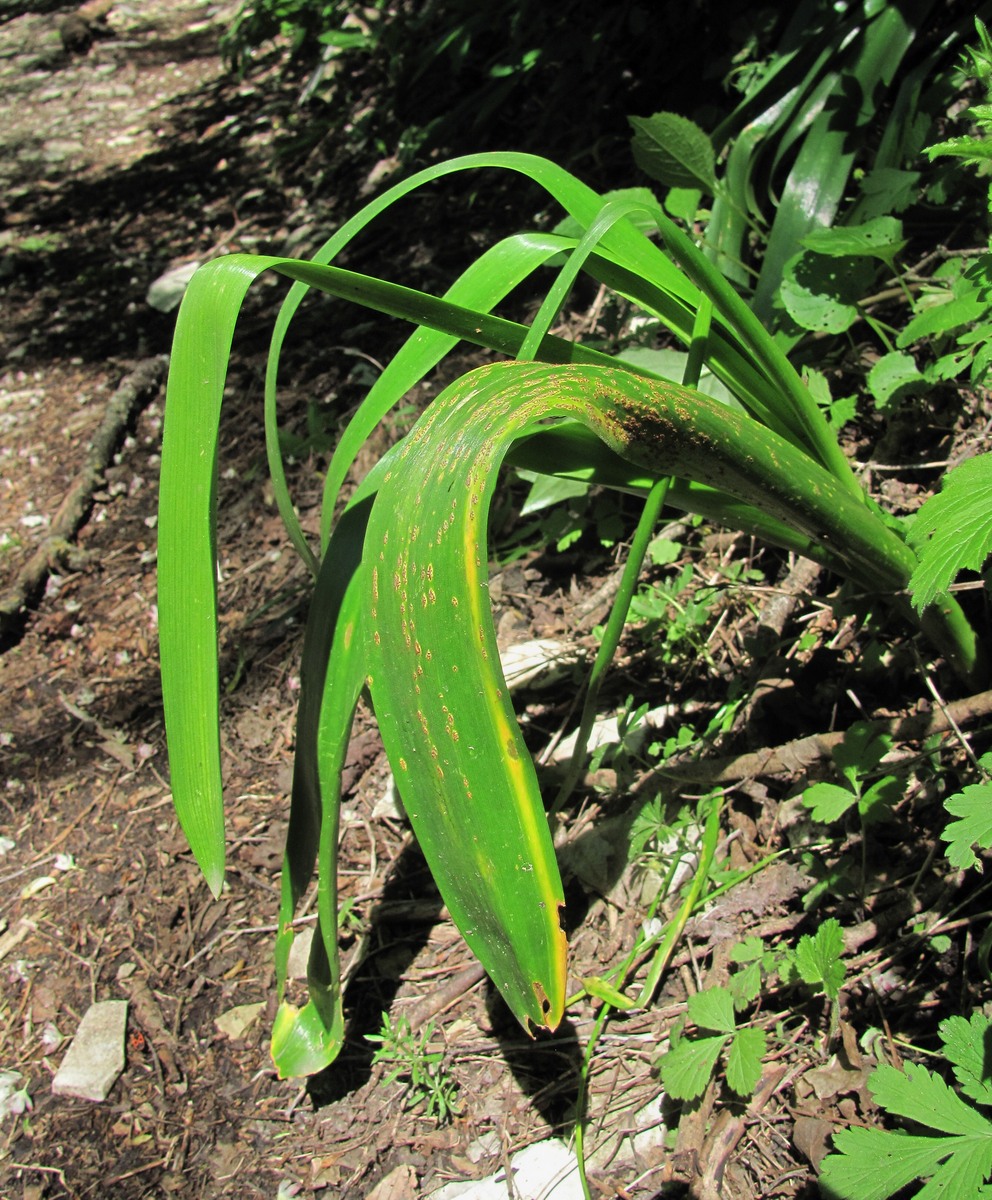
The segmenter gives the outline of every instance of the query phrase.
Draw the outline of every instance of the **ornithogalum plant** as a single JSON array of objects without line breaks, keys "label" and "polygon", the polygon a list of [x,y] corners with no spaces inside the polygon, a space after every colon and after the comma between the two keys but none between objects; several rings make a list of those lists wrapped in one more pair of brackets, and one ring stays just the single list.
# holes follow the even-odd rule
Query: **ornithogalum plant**
[{"label": "ornithogalum plant", "polygon": [[[646,494],[674,506],[701,514],[820,561],[915,619],[902,597],[917,560],[898,527],[867,498],[798,374],[746,306],[687,237],[654,206],[630,195],[601,197],[550,161],[510,153],[471,156],[431,168],[392,188],[343,226],[311,261],[241,255],[214,260],[195,274],[178,317],[166,405],[159,528],[159,610],[163,690],[175,806],[194,853],[215,894],[223,884],[225,852],[218,724],[215,527],[218,422],[233,333],[243,297],[259,274],[271,269],[295,281],[275,323],[266,382],[265,431],[274,491],[290,537],[313,571],[315,584],[304,648],[294,778],[276,954],[280,1005],[273,1032],[273,1056],[282,1075],[309,1074],[329,1063],[340,1049],[343,1027],[337,953],[336,856],[341,775],[356,703],[368,693],[409,819],[453,919],[524,1027],[554,1027],[563,1015],[566,962],[562,889],[536,773],[517,726],[500,668],[487,589],[487,515],[502,462]],[[418,328],[382,373],[344,431],[327,471],[320,550],[309,547],[292,509],[279,452],[275,394],[281,346],[302,296],[311,286],[414,323]],[[543,187],[571,218],[565,232],[520,234],[490,248],[439,298],[330,265],[342,248],[384,209],[447,174],[484,168],[518,171]],[[580,270],[660,319],[731,392],[732,406],[547,331]],[[407,435],[385,454],[340,509],[338,492],[356,455],[380,420],[460,340],[507,356],[464,375],[437,397]],[[319,922],[309,961],[309,1001],[301,1011],[282,998],[295,909],[317,865]],[[964,677],[980,673],[976,640],[953,600],[940,595],[919,620],[927,634]],[[492,308],[519,282],[543,266],[558,270],[530,329],[492,315]]]}]

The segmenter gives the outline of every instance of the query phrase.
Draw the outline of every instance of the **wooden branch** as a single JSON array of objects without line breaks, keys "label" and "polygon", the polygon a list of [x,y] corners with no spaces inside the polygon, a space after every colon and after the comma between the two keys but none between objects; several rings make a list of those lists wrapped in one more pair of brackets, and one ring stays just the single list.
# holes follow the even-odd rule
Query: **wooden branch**
[{"label": "wooden branch", "polygon": [[[762,776],[801,775],[817,762],[829,759],[833,751],[843,740],[846,731],[813,735],[777,746],[738,756],[705,758],[695,762],[665,764],[650,775],[662,779],[676,779],[683,782],[714,784],[731,783]],[[874,720],[869,723],[875,732],[889,734],[896,742],[920,742],[932,734],[950,732],[954,725],[968,725],[992,714],[992,690],[947,704],[946,711],[939,708],[927,713]]]},{"label": "wooden branch", "polygon": [[[651,795],[666,783],[705,787],[731,784],[761,777],[785,776],[800,777],[816,764],[830,760],[834,749],[843,741],[846,730],[812,735],[777,746],[735,756],[715,756],[685,761],[674,759],[641,776],[630,791],[637,796]],[[919,743],[931,735],[951,732],[954,728],[971,725],[992,715],[992,691],[984,691],[925,713],[873,720],[868,723],[877,734],[889,734],[896,742]],[[585,786],[609,789],[616,786],[616,773],[609,769],[588,773],[584,781]]]},{"label": "wooden branch", "polygon": [[50,572],[64,562],[72,549],[72,541],[89,517],[93,503],[93,495],[102,483],[104,473],[122,442],[129,426],[141,410],[158,394],[166,373],[167,361],[164,355],[144,360],[122,381],[107,406],[102,422],[90,445],[83,468],[70,485],[51,523],[49,533],[20,571],[9,589],[0,598],[0,641],[6,646],[22,627],[29,611],[38,601]]}]

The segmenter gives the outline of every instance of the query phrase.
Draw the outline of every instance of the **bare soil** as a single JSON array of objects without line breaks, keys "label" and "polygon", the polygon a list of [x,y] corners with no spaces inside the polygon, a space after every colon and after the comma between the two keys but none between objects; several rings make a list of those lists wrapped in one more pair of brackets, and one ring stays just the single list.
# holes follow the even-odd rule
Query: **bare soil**
[{"label": "bare soil", "polygon": [[[265,1197],[319,1194],[403,1200],[497,1171],[522,1146],[572,1129],[582,1059],[598,1004],[578,1001],[557,1034],[531,1041],[515,1026],[450,923],[401,817],[381,805],[389,774],[371,718],[363,714],[351,749],[341,854],[342,893],[355,904],[341,939],[348,971],[346,1048],[334,1066],[309,1083],[277,1080],[266,1049],[273,1002],[272,942],[291,765],[307,575],[287,544],[266,481],[258,427],[263,319],[277,293],[264,287],[247,309],[224,429],[221,490],[223,741],[229,809],[229,885],[219,901],[203,885],[172,812],[156,666],[155,522],[162,388],[137,397],[108,466],[67,537],[50,536],[115,393],[168,347],[173,317],[149,308],[146,289],[166,268],[231,250],[308,250],[350,208],[373,167],[323,149],[320,195],[278,150],[300,90],[274,53],[241,82],[226,72],[216,49],[232,3],[116,3],[85,53],[66,51],[50,4],[0,20],[0,297],[0,598],[42,560],[4,634],[0,671],[0,835],[0,1019],[0,1069],[19,1073],[31,1107],[0,1117],[0,1195],[7,1197]],[[886,1058],[899,1059],[895,1033],[932,1047],[938,1017],[990,1002],[975,960],[977,884],[942,867],[940,791],[916,763],[935,699],[916,671],[916,644],[874,641],[832,582],[747,542],[705,529],[679,531],[700,585],[742,563],[757,576],[724,592],[698,646],[660,658],[636,635],[626,643],[604,703],[621,707],[627,694],[713,716],[731,688],[749,696],[710,767],[682,765],[662,786],[675,808],[717,783],[727,792],[721,858],[743,868],[800,840],[795,796],[809,780],[831,776],[822,744],[800,743],[770,763],[762,750],[845,727],[862,715],[923,718],[898,748],[915,783],[869,847],[870,895],[829,892],[815,915],[802,907],[817,867],[794,852],[723,895],[692,923],[652,1006],[612,1019],[590,1065],[588,1107],[597,1196],[809,1197],[832,1130],[873,1117],[865,1032],[880,1030]],[[786,944],[831,914],[843,920],[850,959],[840,1003],[770,994],[760,1018],[776,1042],[753,1101],[736,1101],[715,1085],[678,1125],[678,1106],[660,1103],[657,1055],[692,989],[727,979],[729,948],[749,933]],[[632,947],[657,878],[626,863],[631,812],[660,786],[635,758],[610,760],[588,778],[567,830],[573,979],[606,974]],[[592,536],[558,556],[531,549],[493,569],[501,641],[562,637],[590,659],[616,571],[612,553]],[[887,444],[873,479],[889,505],[903,511],[918,504],[939,473],[926,467],[988,440],[989,399],[965,394],[933,413],[932,429]],[[87,1006],[108,997],[129,999],[126,1068],[103,1104],[54,1098],[50,1082]],[[448,1125],[427,1117],[371,1057],[384,1011],[427,1025],[457,1091],[458,1113]],[[287,422],[303,432],[308,400],[333,398],[342,414],[358,395],[360,355],[382,356],[396,335],[317,306],[309,331],[356,353],[303,369],[287,394]],[[545,750],[571,717],[578,676],[521,704],[535,751]],[[316,530],[322,446],[304,447],[294,489],[306,529]],[[946,788],[953,788],[964,753],[939,719]],[[263,1009],[236,1037],[221,1031],[217,1018],[248,1003]],[[957,712],[988,748],[982,698]],[[940,923],[949,941],[938,954],[917,931]],[[935,688],[960,701],[960,687],[935,663]],[[862,848],[854,841],[822,850],[824,865]],[[875,451],[870,427],[852,450],[864,461]]]}]

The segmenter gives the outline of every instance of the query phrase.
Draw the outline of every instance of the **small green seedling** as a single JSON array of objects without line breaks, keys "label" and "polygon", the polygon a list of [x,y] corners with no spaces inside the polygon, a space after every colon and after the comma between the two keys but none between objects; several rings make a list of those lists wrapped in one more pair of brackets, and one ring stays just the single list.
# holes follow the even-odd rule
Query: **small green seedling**
[{"label": "small green seedling", "polygon": [[840,923],[832,917],[822,923],[815,934],[802,936],[794,950],[790,951],[779,965],[779,975],[784,983],[801,982],[817,993],[821,992],[831,1000],[837,1000],[846,973],[842,958],[844,947],[843,936]]},{"label": "small green seedling", "polygon": [[856,805],[863,825],[867,825],[887,814],[902,795],[903,780],[887,772],[866,787],[867,780],[873,774],[892,745],[892,740],[888,735],[876,733],[868,722],[856,722],[848,730],[841,744],[834,751],[834,763],[844,783],[838,784],[823,782],[806,789],[802,797],[803,804],[812,811],[813,819],[819,823],[831,824],[841,819],[848,810]]},{"label": "small green seedling", "polygon": [[904,1072],[886,1064],[876,1068],[867,1084],[881,1110],[909,1122],[914,1132],[852,1127],[834,1136],[835,1151],[824,1160],[820,1182],[821,1194],[831,1200],[886,1200],[916,1180],[927,1180],[916,1200],[935,1200],[938,1196],[956,1200],[978,1200],[991,1194],[987,1182],[992,1174],[992,1123],[981,1109],[992,1106],[992,1077],[988,1068],[992,1021],[977,1012],[969,1021],[957,1015],[942,1022],[939,1028],[944,1056],[953,1069],[960,1094],[939,1075],[918,1064],[908,1063]]},{"label": "small green seedling", "polygon": [[391,1068],[382,1083],[403,1082],[405,1087],[404,1102],[409,1109],[424,1105],[424,1115],[436,1119],[438,1123],[446,1123],[458,1112],[457,1087],[445,1068],[443,1051],[428,1050],[434,1031],[434,1021],[429,1022],[419,1034],[412,1032],[407,1017],[399,1017],[394,1026],[388,1013],[384,1013],[379,1035],[366,1035],[368,1041],[378,1044],[372,1063],[386,1065]]},{"label": "small green seedling", "polygon": [[662,1059],[660,1067],[661,1079],[669,1095],[674,1099],[691,1101],[702,1095],[710,1081],[719,1059],[724,1056],[726,1081],[731,1090],[741,1096],[751,1096],[761,1076],[762,1060],[766,1051],[766,1036],[763,1030],[747,1026],[738,1026],[733,995],[727,987],[712,987],[690,996],[688,1003],[688,1020],[699,1028],[700,1034],[692,1037],[680,1037],[673,1032],[671,1049]]}]

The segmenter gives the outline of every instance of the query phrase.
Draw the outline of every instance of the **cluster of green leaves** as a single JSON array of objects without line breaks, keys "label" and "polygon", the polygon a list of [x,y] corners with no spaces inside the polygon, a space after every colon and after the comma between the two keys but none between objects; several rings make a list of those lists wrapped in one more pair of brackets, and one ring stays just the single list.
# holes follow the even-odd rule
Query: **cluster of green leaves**
[{"label": "cluster of green leaves", "polygon": [[982,1110],[992,1106],[992,1022],[979,1012],[968,1020],[961,1016],[949,1017],[938,1026],[944,1057],[953,1070],[957,1091],[938,1074],[917,1063],[908,1063],[903,1071],[889,1065],[878,1066],[867,1082],[877,1105],[886,1113],[909,1123],[909,1130],[852,1127],[834,1135],[835,1151],[824,1159],[820,1181],[821,1193],[830,1200],[887,1200],[918,1179],[927,1181],[916,1194],[917,1200],[935,1200],[942,1195],[960,1200],[978,1200],[992,1193],[988,1183],[992,1173],[992,1121]]},{"label": "cluster of green leaves", "polygon": [[767,1047],[765,1030],[747,1025],[738,1026],[735,999],[726,987],[710,987],[692,995],[688,1002],[688,1020],[701,1032],[695,1037],[683,1036],[677,1025],[670,1032],[671,1047],[660,1062],[661,1079],[669,1095],[675,1099],[691,1101],[703,1094],[723,1055],[725,1080],[732,1091],[743,1096],[751,1095],[761,1075],[762,1063]]},{"label": "cluster of green leaves", "polygon": [[843,936],[839,922],[831,918],[820,925],[815,934],[803,935],[795,947],[766,947],[761,938],[749,937],[731,949],[731,961],[738,966],[726,985],[706,988],[688,998],[687,1021],[697,1029],[696,1035],[685,1035],[683,1021],[672,1028],[670,1048],[660,1061],[660,1076],[668,1094],[676,1100],[691,1101],[702,1095],[722,1060],[724,1078],[730,1090],[739,1096],[751,1096],[761,1076],[763,1060],[767,1051],[767,1035],[763,1029],[739,1021],[738,1014],[745,1013],[776,978],[783,986],[798,986],[836,1001],[845,976]]},{"label": "cluster of green leaves", "polygon": [[433,1020],[418,1033],[413,1032],[406,1017],[398,1017],[394,1024],[389,1013],[384,1013],[380,1033],[366,1035],[367,1040],[377,1045],[373,1059],[373,1065],[383,1064],[390,1069],[382,1082],[387,1085],[398,1081],[404,1084],[404,1104],[411,1109],[422,1105],[423,1115],[444,1124],[458,1114],[457,1086],[446,1067],[444,1051],[429,1049],[435,1029]]},{"label": "cluster of green leaves", "polygon": [[[932,123],[952,98],[953,80],[944,66],[950,49],[969,31],[963,27],[936,41],[926,33],[933,3],[853,4],[838,12],[812,0],[795,6],[772,54],[747,75],[740,101],[709,136],[687,117],[666,112],[632,120],[634,158],[645,174],[669,187],[663,203],[672,215],[703,225],[705,248],[726,276],[751,295],[756,313],[791,337],[802,331],[839,334],[866,315],[861,303],[882,266],[891,272],[905,240],[899,215],[915,201],[922,185],[918,161]],[[867,170],[862,164],[869,144],[872,154]]]},{"label": "cluster of green leaves", "polygon": [[[652,652],[662,663],[669,664],[679,661],[709,660],[711,654],[708,644],[709,636],[720,606],[734,594],[737,585],[762,579],[761,572],[747,567],[743,562],[734,560],[721,567],[720,576],[709,582],[701,582],[693,562],[686,562],[674,575],[644,583],[632,599],[629,616],[637,625],[637,635],[652,646]],[[663,539],[654,541],[649,548],[649,557],[656,566],[674,562],[681,556],[682,546]]]},{"label": "cluster of green leaves", "polygon": [[[878,361],[869,378],[869,385],[881,405],[887,404],[893,395],[965,376],[972,385],[984,385],[992,365],[992,253],[985,252],[974,255],[952,255],[941,263],[912,299],[912,318],[897,335],[894,347]],[[972,131],[927,147],[930,160],[950,157],[975,170],[981,178],[988,177],[992,160],[992,102],[966,108],[958,119],[972,124]],[[983,22],[976,18],[979,45],[967,49],[961,73],[970,75],[992,101],[992,41]],[[992,188],[988,194],[989,209],[992,213]]]},{"label": "cluster of green leaves", "polygon": [[843,782],[839,784],[824,782],[815,784],[805,790],[801,799],[816,822],[831,824],[841,819],[848,810],[856,806],[863,827],[884,817],[902,796],[905,783],[898,775],[878,770],[879,764],[892,747],[893,741],[889,735],[877,732],[869,722],[855,722],[845,733],[842,743],[833,750],[833,761]]},{"label": "cluster of green leaves", "polygon": [[277,37],[282,37],[287,40],[293,53],[310,51],[317,46],[326,45],[343,49],[365,47],[370,43],[369,33],[356,25],[341,27],[350,7],[339,0],[252,0],[242,6],[221,39],[221,51],[232,64],[242,70],[246,67],[251,50]]},{"label": "cluster of green leaves", "polygon": [[[343,1025],[337,956],[336,843],[341,770],[358,698],[368,693],[410,820],[454,919],[522,1024],[553,1027],[565,1001],[565,941],[559,917],[563,893],[535,772],[506,695],[486,595],[487,519],[502,463],[587,486],[604,486],[645,499],[621,589],[597,658],[578,732],[589,732],[598,680],[615,650],[662,505],[705,517],[817,560],[867,591],[889,596],[968,680],[981,673],[977,639],[954,600],[942,594],[918,616],[901,598],[918,563],[902,529],[865,494],[825,417],[834,403],[814,394],[756,313],[770,311],[800,237],[813,240],[803,252],[842,263],[819,228],[834,218],[854,165],[847,139],[863,140],[861,116],[838,102],[853,88],[873,110],[931,4],[857,7],[835,28],[826,5],[807,0],[792,19],[793,49],[753,82],[731,126],[747,151],[725,167],[728,231],[702,252],[651,196],[626,192],[599,195],[550,161],[520,154],[480,154],[431,166],[368,203],[308,261],[236,254],[207,264],[194,278],[179,314],[166,409],[159,531],[161,659],[174,800],[194,851],[215,891],[224,879],[224,828],[217,721],[216,521],[217,433],[231,341],[243,298],[256,277],[272,269],[295,283],[275,322],[265,388],[265,434],[274,494],[293,543],[314,573],[315,589],[304,652],[294,783],[277,946],[277,981],[282,995],[294,912],[317,866],[319,920],[309,966],[310,1003],[301,1011],[282,1000],[273,1033],[273,1054],[282,1073],[306,1073],[324,1067],[340,1049]],[[283,339],[308,288],[318,288],[419,327],[371,387],[335,447],[326,478],[319,548],[305,538],[286,486],[278,424],[277,385]],[[411,194],[457,172],[495,169],[523,176],[566,214],[554,231],[521,233],[491,247],[438,297],[336,267],[332,261],[376,219]],[[686,358],[677,371],[631,346],[618,355],[554,337],[548,331],[580,276],[607,288],[682,345]],[[727,279],[744,246],[758,153],[744,133],[747,114],[777,112],[784,93],[789,117],[754,126],[769,143],[801,140],[748,302]],[[342,483],[372,432],[460,340],[518,360],[485,366],[449,386],[341,505]],[[844,245],[871,260],[891,261],[898,240],[882,214],[853,207]],[[529,328],[492,313],[521,282],[547,271],[545,299]],[[814,15],[824,24],[811,62],[799,24]],[[896,92],[911,109],[935,49],[915,65],[914,86]],[[446,6],[447,34],[460,18],[475,30],[478,11]],[[866,804],[871,792],[853,775],[844,802]],[[710,160],[698,159],[688,182],[710,183]],[[445,42],[444,53],[475,44],[473,35]],[[535,66],[523,57],[509,75]]]}]

